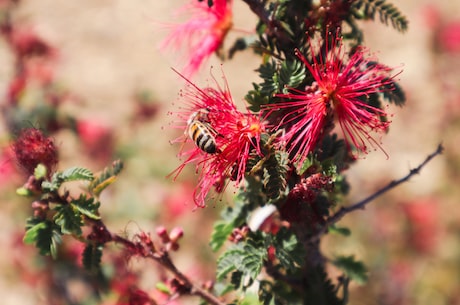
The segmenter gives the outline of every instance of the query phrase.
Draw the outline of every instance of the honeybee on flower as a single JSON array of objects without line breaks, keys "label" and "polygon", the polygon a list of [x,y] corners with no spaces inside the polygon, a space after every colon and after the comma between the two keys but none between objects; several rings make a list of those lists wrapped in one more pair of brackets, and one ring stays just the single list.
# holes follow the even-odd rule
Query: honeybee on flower
[{"label": "honeybee on flower", "polygon": [[200,88],[184,77],[187,82],[187,86],[180,96],[184,106],[181,112],[177,113],[178,119],[184,123],[178,127],[184,131],[184,135],[174,142],[193,142],[192,148],[180,151],[179,156],[185,160],[172,174],[175,179],[188,164],[194,164],[196,171],[199,176],[198,183],[194,191],[195,204],[199,207],[205,207],[205,197],[213,187],[218,192],[222,192],[231,179],[236,187],[243,181],[250,153],[254,151],[261,156],[260,138],[266,129],[265,121],[257,114],[238,110],[233,100],[226,82],[223,88],[216,83],[216,88],[209,87]]},{"label": "honeybee on flower", "polygon": [[220,152],[221,151],[217,148],[215,136],[218,134],[211,125],[208,117],[209,111],[208,109],[201,109],[191,114],[187,122],[186,133],[195,144],[203,151],[207,153],[212,154]]}]

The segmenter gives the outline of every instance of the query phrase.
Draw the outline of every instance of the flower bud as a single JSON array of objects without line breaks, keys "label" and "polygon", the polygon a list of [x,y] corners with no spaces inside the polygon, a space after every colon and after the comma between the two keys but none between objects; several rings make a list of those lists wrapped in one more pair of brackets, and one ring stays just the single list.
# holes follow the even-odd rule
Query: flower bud
[{"label": "flower bud", "polygon": [[178,241],[184,234],[183,229],[179,227],[176,227],[172,229],[169,235],[169,238],[173,243]]}]

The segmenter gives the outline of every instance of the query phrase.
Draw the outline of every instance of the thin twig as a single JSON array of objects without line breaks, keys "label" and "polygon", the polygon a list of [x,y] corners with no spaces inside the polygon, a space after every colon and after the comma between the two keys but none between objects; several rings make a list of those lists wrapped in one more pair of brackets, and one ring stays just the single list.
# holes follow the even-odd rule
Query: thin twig
[{"label": "thin twig", "polygon": [[324,225],[319,232],[312,237],[311,240],[318,240],[321,236],[327,232],[328,227],[336,223],[340,220],[347,214],[353,211],[360,209],[364,209],[368,203],[375,199],[381,195],[407,181],[413,176],[420,173],[421,169],[435,157],[438,155],[442,154],[444,148],[440,143],[437,148],[434,152],[427,156],[425,160],[415,168],[411,169],[407,175],[397,180],[393,180],[384,187],[368,197],[350,206],[346,207],[342,207],[334,214],[327,219]]},{"label": "thin twig", "polygon": [[181,293],[183,295],[187,294],[201,297],[203,299],[209,304],[214,305],[223,305],[227,304],[220,300],[214,295],[205,289],[198,285],[194,284],[192,280],[182,273],[175,265],[169,255],[168,251],[162,248],[157,248],[151,241],[149,236],[144,240],[132,241],[115,233],[110,232],[104,223],[100,220],[91,220],[97,230],[99,235],[103,237],[103,243],[112,242],[123,245],[126,249],[128,251],[132,252],[132,254],[152,259],[171,272],[174,276],[188,292]]},{"label": "thin twig", "polygon": [[223,305],[227,304],[220,300],[214,295],[205,289],[197,285],[194,285],[192,281],[188,277],[178,270],[172,261],[168,253],[169,252],[165,252],[158,256],[156,252],[148,256],[156,261],[160,264],[166,269],[173,273],[176,279],[180,281],[182,285],[188,288],[190,295],[198,296],[206,300],[207,304],[218,305]]}]

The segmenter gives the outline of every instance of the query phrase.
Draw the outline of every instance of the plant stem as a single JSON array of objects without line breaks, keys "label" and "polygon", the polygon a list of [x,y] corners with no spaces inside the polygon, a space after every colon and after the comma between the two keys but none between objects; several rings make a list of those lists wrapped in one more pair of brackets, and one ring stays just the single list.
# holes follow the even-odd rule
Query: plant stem
[{"label": "plant stem", "polygon": [[367,204],[381,195],[407,181],[413,176],[420,173],[421,169],[435,157],[438,155],[442,154],[444,148],[440,143],[437,148],[434,152],[427,156],[425,160],[420,164],[416,167],[410,170],[408,174],[401,178],[397,180],[392,181],[382,188],[373,194],[362,200],[350,206],[346,207],[342,207],[334,214],[327,219],[324,225],[315,235],[311,237],[311,240],[319,240],[320,237],[327,232],[329,226],[335,224],[340,220],[347,214],[353,211],[360,209],[365,209]]}]

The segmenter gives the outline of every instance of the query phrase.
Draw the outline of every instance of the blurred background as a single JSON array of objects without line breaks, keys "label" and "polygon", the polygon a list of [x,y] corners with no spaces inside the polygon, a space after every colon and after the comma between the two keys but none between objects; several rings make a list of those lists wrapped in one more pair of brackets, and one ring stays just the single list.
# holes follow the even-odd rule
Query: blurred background
[{"label": "blurred background", "polygon": [[[0,265],[0,289],[3,304],[51,304],[47,298],[49,276],[55,283],[66,274],[48,274],[46,259],[36,258],[36,249],[22,244],[25,219],[30,213],[30,203],[14,194],[15,189],[25,183],[16,171],[7,148],[10,138],[9,130],[18,129],[17,122],[24,122],[26,126],[50,129],[48,118],[55,115],[51,128],[60,153],[59,169],[79,165],[97,172],[119,157],[125,162],[125,168],[118,181],[105,192],[102,198],[102,209],[106,223],[113,232],[131,235],[141,230],[154,232],[157,226],[164,225],[168,230],[176,226],[184,227],[185,235],[174,259],[180,269],[198,281],[213,280],[216,256],[208,246],[212,226],[226,200],[195,211],[191,197],[196,177],[193,168],[188,168],[176,182],[165,177],[181,163],[175,156],[181,146],[170,144],[181,132],[172,128],[168,111],[177,110],[178,95],[184,84],[170,68],[183,66],[176,53],[159,51],[158,46],[168,33],[166,24],[179,19],[169,17],[187,1],[105,0],[55,1],[50,0],[0,1],[1,10],[17,1],[8,14],[17,30],[10,40],[0,40],[0,93],[4,118],[0,125],[0,144],[4,148],[0,170],[0,242],[2,246]],[[365,263],[370,271],[369,284],[352,286],[350,304],[460,304],[460,213],[458,209],[460,194],[460,131],[460,1],[392,1],[409,19],[409,30],[403,34],[378,22],[361,22],[365,32],[365,43],[383,63],[403,71],[398,77],[407,97],[406,107],[390,107],[393,124],[382,144],[390,159],[379,151],[373,152],[350,169],[347,174],[352,188],[346,203],[350,204],[368,196],[392,180],[404,176],[442,143],[446,150],[410,181],[379,198],[362,211],[347,216],[340,224],[353,230],[350,237],[327,236],[323,245],[325,255],[354,255]],[[231,61],[224,61],[223,68],[234,99],[243,106],[243,97],[258,79],[255,69],[260,65],[260,58],[247,51],[238,53]],[[37,60],[28,64],[31,72],[27,84],[17,75],[21,43],[32,37],[40,37],[43,45]],[[253,31],[256,19],[241,1],[235,0],[234,25],[226,41],[227,49],[238,36]],[[144,290],[153,291],[155,282],[168,276],[151,264],[136,260],[128,262],[134,275],[140,277]],[[44,120],[28,121],[25,113],[8,113],[7,106],[13,99],[21,101],[23,109],[42,113]],[[210,78],[209,66],[219,67],[220,61],[214,55],[194,79],[198,85],[205,85]],[[79,278],[68,293],[82,304],[97,304],[85,301],[85,283]],[[77,255],[78,245],[69,244],[65,253],[70,257]],[[196,304],[197,300],[181,300],[175,304]],[[106,296],[106,304],[115,304],[116,297]],[[50,101],[59,112],[50,114]]]}]

